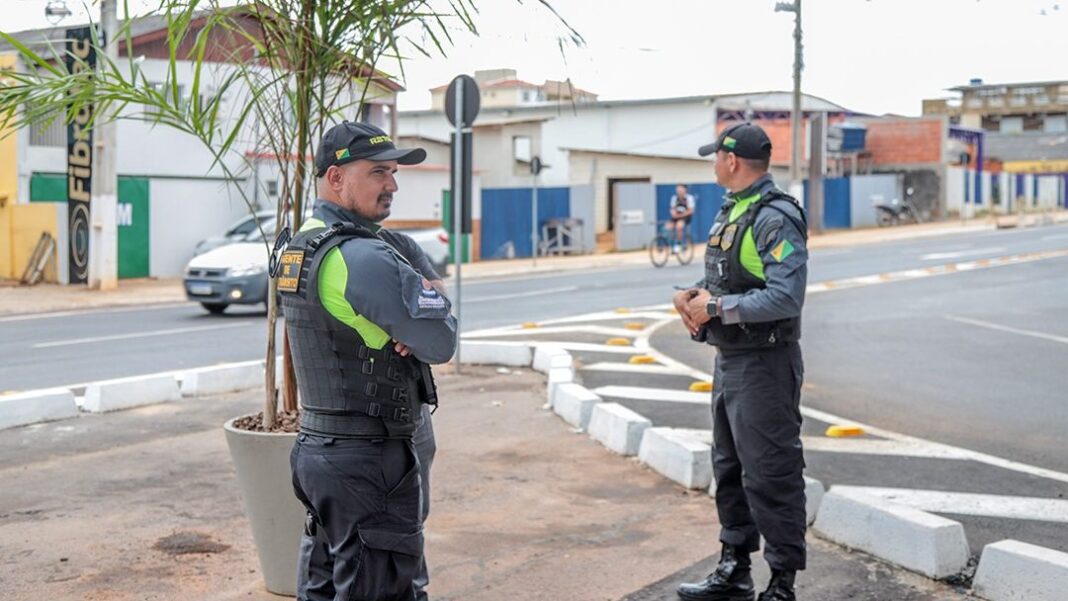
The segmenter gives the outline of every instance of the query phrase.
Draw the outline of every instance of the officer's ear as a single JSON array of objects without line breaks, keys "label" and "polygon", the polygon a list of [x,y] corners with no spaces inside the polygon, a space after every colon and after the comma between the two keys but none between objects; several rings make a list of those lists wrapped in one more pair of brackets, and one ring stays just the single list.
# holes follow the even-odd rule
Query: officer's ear
[{"label": "officer's ear", "polygon": [[322,178],[328,188],[336,192],[340,192],[342,188],[342,183],[344,175],[342,169],[336,165],[331,165],[326,171]]}]

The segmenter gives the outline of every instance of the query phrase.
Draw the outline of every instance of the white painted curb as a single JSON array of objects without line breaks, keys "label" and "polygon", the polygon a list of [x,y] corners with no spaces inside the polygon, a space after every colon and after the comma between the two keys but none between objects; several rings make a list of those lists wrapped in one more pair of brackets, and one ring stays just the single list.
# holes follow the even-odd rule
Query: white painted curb
[{"label": "white painted curb", "polygon": [[180,400],[181,393],[174,374],[167,373],[109,380],[92,383],[86,387],[84,403],[82,409],[89,412],[103,412],[159,403]]},{"label": "white painted curb", "polygon": [[187,371],[179,375],[181,394],[185,397],[199,397],[251,389],[265,386],[265,369],[263,361],[252,361],[248,362],[203,368]]},{"label": "white painted curb", "polygon": [[847,487],[833,486],[823,497],[813,529],[829,540],[870,554],[935,579],[943,578],[957,573],[964,569],[969,559],[969,550],[963,526],[958,522],[916,509],[881,499]]},{"label": "white painted curb", "polygon": [[74,395],[71,390],[64,388],[51,388],[4,396],[0,396],[0,430],[41,422],[68,418],[78,416],[78,411]]},{"label": "white painted curb", "polygon": [[532,368],[537,371],[544,373],[548,373],[551,369],[558,368],[571,368],[572,364],[572,355],[562,348],[551,345],[538,345],[535,349],[532,362]]},{"label": "white painted curb", "polygon": [[529,367],[532,362],[532,350],[527,343],[519,342],[493,342],[460,340],[460,347],[461,363],[466,364],[489,365],[499,365],[517,367]]},{"label": "white painted curb", "polygon": [[975,593],[991,601],[1063,601],[1068,593],[1068,553],[1009,539],[986,545],[982,553],[973,584]]},{"label": "white painted curb", "polygon": [[817,517],[820,505],[825,494],[825,489],[822,483],[816,479],[804,476],[805,485],[806,505],[806,521],[807,525],[811,526]]},{"label": "white painted curb", "polygon": [[601,398],[581,385],[573,383],[561,383],[556,388],[551,402],[554,412],[574,427],[585,430],[588,426],[595,406],[601,402]]},{"label": "white painted curb", "polygon": [[599,403],[593,407],[588,427],[588,431],[593,439],[599,442],[609,449],[624,456],[638,455],[643,434],[647,428],[651,427],[651,421],[637,413],[617,403]]},{"label": "white painted curb", "polygon": [[695,441],[690,438],[676,434],[671,428],[659,427],[645,428],[639,450],[640,461],[670,479],[690,489],[708,489],[712,481],[711,451],[708,445]]},{"label": "white painted curb", "polygon": [[547,385],[547,401],[551,407],[556,394],[556,389],[559,385],[574,382],[574,370],[570,367],[559,367],[548,370]]}]

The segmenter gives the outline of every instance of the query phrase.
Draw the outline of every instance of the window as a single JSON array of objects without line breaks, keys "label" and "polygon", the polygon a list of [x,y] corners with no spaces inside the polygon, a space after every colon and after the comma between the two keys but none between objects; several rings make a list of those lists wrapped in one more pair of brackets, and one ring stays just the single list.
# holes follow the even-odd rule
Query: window
[{"label": "window", "polygon": [[1017,133],[1022,132],[1024,128],[1023,117],[1015,116],[1017,117],[1010,117],[1006,116],[1001,119],[1000,126],[1000,133]]},{"label": "window", "polygon": [[532,157],[532,147],[531,138],[528,136],[513,136],[513,156],[515,161],[525,162],[529,163]]},{"label": "window", "polygon": [[267,186],[267,192],[268,196],[273,197],[277,197],[278,193],[278,180],[269,180],[266,182]]},{"label": "window", "polygon": [[1068,115],[1062,114],[1056,115],[1047,115],[1044,117],[1043,130],[1047,133],[1061,133],[1068,132]]}]

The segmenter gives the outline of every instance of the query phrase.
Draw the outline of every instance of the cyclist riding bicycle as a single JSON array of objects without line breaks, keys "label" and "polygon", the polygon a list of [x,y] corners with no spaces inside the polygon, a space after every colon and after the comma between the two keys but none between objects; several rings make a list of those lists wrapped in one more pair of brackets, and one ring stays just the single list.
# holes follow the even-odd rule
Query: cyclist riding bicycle
[{"label": "cyclist riding bicycle", "polygon": [[692,220],[695,204],[695,197],[687,192],[687,186],[683,184],[679,184],[676,188],[676,193],[670,200],[671,227],[675,230],[675,239],[676,251],[683,241],[685,229],[688,228]]}]

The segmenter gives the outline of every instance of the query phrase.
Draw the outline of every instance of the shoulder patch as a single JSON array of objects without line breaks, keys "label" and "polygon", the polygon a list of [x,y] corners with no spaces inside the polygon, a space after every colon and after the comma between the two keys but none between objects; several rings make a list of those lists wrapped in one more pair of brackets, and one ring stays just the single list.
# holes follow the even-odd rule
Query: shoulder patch
[{"label": "shoulder patch", "polygon": [[776,261],[780,263],[792,254],[795,250],[793,246],[789,241],[784,239],[772,250],[770,254]]},{"label": "shoulder patch", "polygon": [[279,263],[280,267],[280,271],[277,277],[277,286],[279,290],[283,292],[296,293],[299,287],[300,274],[305,254],[304,250],[286,250],[280,257]]}]

